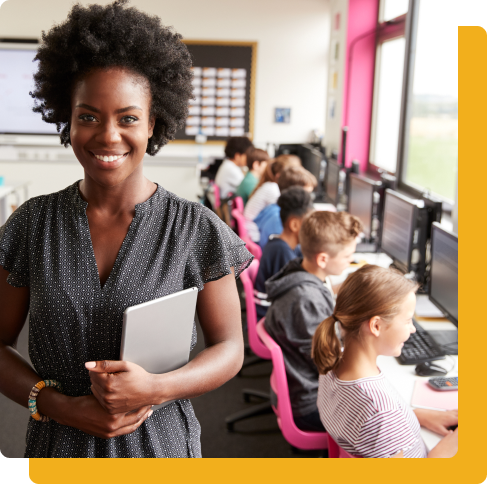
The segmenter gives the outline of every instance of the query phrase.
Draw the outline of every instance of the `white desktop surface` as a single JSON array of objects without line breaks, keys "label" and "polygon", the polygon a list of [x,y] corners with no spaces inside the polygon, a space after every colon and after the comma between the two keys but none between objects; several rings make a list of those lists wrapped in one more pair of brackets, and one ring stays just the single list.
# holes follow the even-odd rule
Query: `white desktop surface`
[{"label": "white desktop surface", "polygon": [[[377,362],[378,366],[385,375],[388,380],[396,389],[406,403],[410,404],[412,397],[415,383],[417,379],[427,379],[431,377],[420,377],[415,374],[415,365],[400,365],[394,357],[379,356]],[[431,450],[443,437],[437,434],[422,427],[421,434],[428,450]],[[458,376],[458,356],[449,356],[444,360],[440,360],[436,363],[448,369],[454,365],[452,369],[446,376]],[[449,322],[436,322],[419,321],[420,325],[427,330],[444,330],[455,329],[455,326]]]}]

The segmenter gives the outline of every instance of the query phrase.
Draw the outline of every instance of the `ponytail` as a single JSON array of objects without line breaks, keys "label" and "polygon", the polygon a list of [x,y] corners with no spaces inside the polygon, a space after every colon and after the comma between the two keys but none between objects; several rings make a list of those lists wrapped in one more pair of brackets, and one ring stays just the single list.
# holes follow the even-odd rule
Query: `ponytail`
[{"label": "ponytail", "polygon": [[311,355],[318,369],[320,374],[325,374],[335,368],[341,357],[341,345],[335,331],[335,323],[337,320],[334,314],[333,314],[322,322],[315,332],[312,342],[312,350]]},{"label": "ponytail", "polygon": [[321,375],[337,368],[341,358],[341,344],[335,332],[335,322],[340,321],[340,327],[343,331],[343,343],[345,347],[351,338],[359,338],[362,324],[377,315],[386,322],[391,320],[399,313],[401,304],[409,293],[417,291],[418,285],[406,278],[396,270],[382,268],[374,265],[366,265],[349,275],[339,290],[333,315],[323,321],[316,330],[312,344],[312,357]]}]

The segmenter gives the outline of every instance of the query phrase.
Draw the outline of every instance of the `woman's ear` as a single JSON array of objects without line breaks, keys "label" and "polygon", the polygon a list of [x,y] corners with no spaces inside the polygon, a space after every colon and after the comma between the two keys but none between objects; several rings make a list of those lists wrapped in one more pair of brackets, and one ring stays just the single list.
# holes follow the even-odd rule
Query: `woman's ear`
[{"label": "woman's ear", "polygon": [[155,118],[153,115],[151,118],[150,116],[149,122],[148,139],[150,139],[151,138],[153,134],[153,130],[155,125]]},{"label": "woman's ear", "polygon": [[381,327],[380,320],[381,318],[378,316],[376,316],[371,318],[368,322],[367,326],[370,332],[373,336],[378,337],[380,334]]}]

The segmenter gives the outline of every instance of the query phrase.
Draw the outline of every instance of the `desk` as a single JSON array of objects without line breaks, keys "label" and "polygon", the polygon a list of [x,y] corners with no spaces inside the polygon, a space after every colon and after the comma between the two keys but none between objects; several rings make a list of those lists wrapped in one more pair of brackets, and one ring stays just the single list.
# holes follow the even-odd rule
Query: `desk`
[{"label": "desk", "polygon": [[[415,383],[417,379],[426,379],[431,377],[419,377],[414,373],[415,365],[400,365],[394,357],[379,356],[377,362],[379,367],[389,381],[396,389],[403,399],[409,404],[411,400]],[[421,434],[428,450],[430,450],[441,440],[441,436],[421,427]],[[427,330],[444,330],[455,329],[455,326],[449,322],[428,322],[421,320],[420,323],[423,328]],[[447,376],[458,376],[458,356],[449,356],[446,360],[442,360],[437,363],[448,368],[455,362],[454,368],[449,372]]]}]

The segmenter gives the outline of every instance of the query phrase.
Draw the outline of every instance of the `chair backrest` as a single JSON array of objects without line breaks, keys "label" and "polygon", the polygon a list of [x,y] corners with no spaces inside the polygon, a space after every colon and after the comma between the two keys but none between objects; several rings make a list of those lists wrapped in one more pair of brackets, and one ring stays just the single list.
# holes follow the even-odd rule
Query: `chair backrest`
[{"label": "chair backrest", "polygon": [[234,198],[233,203],[233,209],[235,209],[239,211],[239,212],[243,214],[244,210],[244,203],[242,197],[238,196]]},{"label": "chair backrest", "polygon": [[247,269],[241,273],[240,278],[244,288],[246,300],[247,327],[249,344],[252,351],[260,358],[270,360],[271,356],[270,352],[257,335],[257,319],[256,306],[254,300],[252,274],[254,277],[254,281],[258,270],[259,263],[258,259],[254,259],[248,269]]},{"label": "chair backrest", "polygon": [[355,456],[354,456],[343,449],[336,443],[332,437],[328,434],[328,454],[329,458],[360,458]]},{"label": "chair backrest", "polygon": [[231,213],[233,218],[236,220],[237,226],[237,230],[239,237],[243,239],[247,237],[248,237],[248,235],[246,227],[246,220],[242,212],[238,211],[235,207]]},{"label": "chair backrest", "polygon": [[271,386],[278,399],[278,406],[273,408],[278,420],[279,426],[285,439],[294,447],[305,450],[318,449],[328,449],[328,434],[325,432],[318,432],[304,431],[298,428],[295,423],[293,418],[283,354],[281,349],[265,330],[264,318],[257,324],[257,334],[264,344],[270,351],[273,365],[273,370],[271,376]]},{"label": "chair backrest", "polygon": [[210,184],[213,191],[215,203],[215,209],[219,209],[221,205],[221,203],[220,190],[217,184],[213,182]]},{"label": "chair backrest", "polygon": [[256,243],[251,240],[248,236],[244,237],[241,237],[244,241],[246,244],[246,246],[249,251],[259,262],[262,256],[262,250],[260,246]]}]

